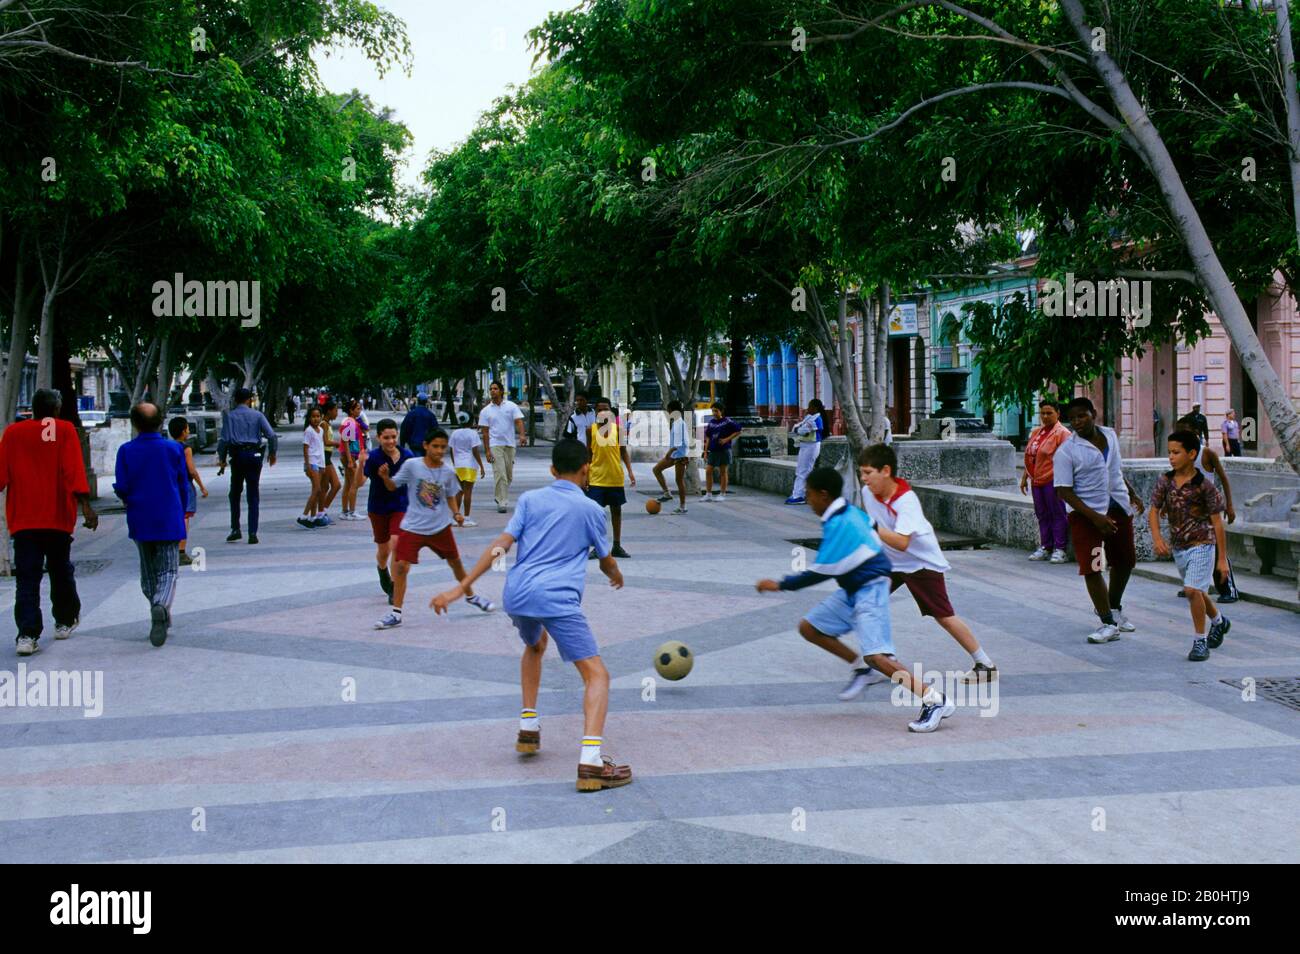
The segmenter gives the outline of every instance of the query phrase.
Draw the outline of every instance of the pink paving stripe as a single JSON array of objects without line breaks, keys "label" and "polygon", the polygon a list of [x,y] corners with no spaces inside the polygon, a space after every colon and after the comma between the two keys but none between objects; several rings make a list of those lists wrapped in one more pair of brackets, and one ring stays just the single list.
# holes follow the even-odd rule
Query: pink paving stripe
[{"label": "pink paving stripe", "polygon": [[[644,711],[613,712],[606,730],[606,753],[631,762],[637,772],[654,775],[746,769],[808,763],[831,758],[858,758],[920,746],[973,745],[1079,732],[1082,721],[1090,732],[1199,722],[1203,715],[1153,717],[1148,714],[1101,716],[1096,714],[1006,715],[986,719],[961,709],[934,735],[920,736],[906,732],[906,722],[915,716],[916,708],[848,707],[840,714],[801,709],[691,712]],[[516,724],[512,719],[445,725],[325,743],[286,743],[211,756],[143,760],[18,775],[1,780],[1,787],[262,783],[315,781],[332,783],[394,781],[529,782],[567,774],[576,761],[583,726],[577,714],[547,718],[543,712],[544,755],[534,760],[520,759],[513,751]]]}]

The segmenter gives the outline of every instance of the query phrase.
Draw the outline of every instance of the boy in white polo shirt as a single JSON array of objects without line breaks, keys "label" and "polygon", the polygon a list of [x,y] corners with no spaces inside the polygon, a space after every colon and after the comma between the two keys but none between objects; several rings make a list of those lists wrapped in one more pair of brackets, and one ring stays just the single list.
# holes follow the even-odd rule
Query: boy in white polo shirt
[{"label": "boy in white polo shirt", "polygon": [[[997,680],[998,669],[983,650],[970,628],[954,611],[948,597],[944,575],[951,567],[942,553],[935,531],[924,515],[920,500],[905,480],[897,476],[897,456],[891,445],[877,444],[864,449],[858,457],[859,475],[866,491],[863,495],[866,510],[872,518],[893,567],[891,592],[904,585],[908,588],[923,616],[930,616],[971,655],[974,665],[962,678],[963,684]],[[873,680],[870,672],[862,672],[849,689],[860,684],[859,692]]]},{"label": "boy in white polo shirt", "polygon": [[455,587],[434,597],[430,605],[441,614],[518,541],[518,557],[508,572],[503,597],[504,606],[525,645],[521,667],[522,708],[516,751],[532,755],[540,749],[540,727],[536,709],[544,654],[549,638],[554,638],[563,661],[574,664],[584,681],[584,730],[577,779],[578,791],[596,791],[631,783],[631,769],[600,753],[609,692],[609,674],[600,657],[597,643],[581,607],[585,583],[588,548],[594,548],[600,559],[599,567],[615,589],[623,587],[623,577],[606,541],[603,509],[584,494],[590,462],[590,450],[574,439],[557,441],[552,453],[553,484],[522,494],[506,530],[490,544],[472,570]]}]

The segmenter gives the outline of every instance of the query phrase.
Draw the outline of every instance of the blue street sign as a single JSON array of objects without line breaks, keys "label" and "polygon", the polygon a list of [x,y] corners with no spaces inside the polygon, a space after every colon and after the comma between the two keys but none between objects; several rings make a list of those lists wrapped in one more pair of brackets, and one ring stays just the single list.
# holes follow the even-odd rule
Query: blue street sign
[{"label": "blue street sign", "polygon": [[1208,381],[1208,376],[1203,374],[1198,374],[1193,376],[1194,382],[1204,382]]}]

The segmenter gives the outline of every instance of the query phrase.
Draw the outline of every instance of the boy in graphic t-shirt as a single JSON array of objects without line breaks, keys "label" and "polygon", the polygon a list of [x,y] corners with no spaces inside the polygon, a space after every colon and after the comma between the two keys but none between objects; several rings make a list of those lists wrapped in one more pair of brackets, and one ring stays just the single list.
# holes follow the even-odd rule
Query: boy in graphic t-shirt
[{"label": "boy in graphic t-shirt", "polygon": [[[893,567],[891,592],[904,585],[908,588],[923,616],[930,616],[971,655],[975,666],[961,678],[965,684],[997,680],[998,671],[966,623],[955,614],[946,591],[945,572],[952,568],[942,553],[936,533],[924,515],[920,500],[905,480],[897,476],[897,456],[891,445],[877,444],[864,449],[858,457],[859,474],[866,491],[863,496],[867,512],[872,518]],[[862,673],[862,689],[871,681],[871,673]]]},{"label": "boy in graphic t-shirt", "polygon": [[[396,474],[391,474],[387,461],[375,471],[389,492],[408,487],[408,505],[394,549],[392,607],[389,613],[374,625],[376,629],[392,628],[402,623],[402,610],[410,565],[418,564],[420,551],[426,546],[446,562],[458,581],[463,580],[466,575],[451,528],[452,522],[463,526],[464,519],[455,500],[461,489],[454,472],[444,461],[448,446],[448,435],[440,428],[426,433],[424,440],[424,457],[404,460]],[[486,613],[496,608],[491,602],[474,594],[466,587],[467,602]]]}]

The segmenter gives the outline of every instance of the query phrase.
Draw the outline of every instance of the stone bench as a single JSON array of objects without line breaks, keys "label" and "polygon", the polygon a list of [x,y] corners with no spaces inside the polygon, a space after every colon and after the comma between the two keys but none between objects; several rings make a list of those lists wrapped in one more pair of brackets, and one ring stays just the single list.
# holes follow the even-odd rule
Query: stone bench
[{"label": "stone bench", "polygon": [[1240,520],[1226,527],[1229,554],[1234,566],[1257,574],[1279,576],[1297,580],[1297,566],[1300,561],[1300,528],[1292,527],[1277,523],[1255,523]]}]

